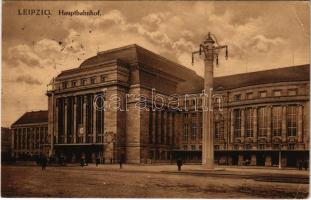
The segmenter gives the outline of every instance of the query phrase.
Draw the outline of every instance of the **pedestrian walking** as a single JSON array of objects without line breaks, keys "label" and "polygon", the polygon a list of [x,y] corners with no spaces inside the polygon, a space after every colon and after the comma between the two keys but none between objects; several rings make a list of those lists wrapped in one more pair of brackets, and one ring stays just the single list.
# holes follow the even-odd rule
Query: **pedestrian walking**
[{"label": "pedestrian walking", "polygon": [[81,157],[80,162],[80,166],[83,167],[85,166],[85,161],[83,157]]},{"label": "pedestrian walking", "polygon": [[178,171],[181,171],[181,167],[183,164],[182,160],[181,159],[177,159],[176,163],[178,168]]},{"label": "pedestrian walking", "polygon": [[299,158],[298,165],[298,169],[301,170],[302,170],[303,166],[303,161],[300,159]]},{"label": "pedestrian walking", "polygon": [[120,169],[122,169],[122,165],[125,159],[125,158],[124,154],[121,154],[119,161],[119,165]]},{"label": "pedestrian walking", "polygon": [[47,158],[47,157],[43,155],[41,158],[41,162],[42,170],[45,170],[47,165],[47,161],[48,163]]},{"label": "pedestrian walking", "polygon": [[308,170],[308,164],[309,166],[308,160],[304,160],[304,161],[303,165],[305,170]]},{"label": "pedestrian walking", "polygon": [[100,163],[100,157],[98,155],[96,158],[96,165],[97,167]]}]

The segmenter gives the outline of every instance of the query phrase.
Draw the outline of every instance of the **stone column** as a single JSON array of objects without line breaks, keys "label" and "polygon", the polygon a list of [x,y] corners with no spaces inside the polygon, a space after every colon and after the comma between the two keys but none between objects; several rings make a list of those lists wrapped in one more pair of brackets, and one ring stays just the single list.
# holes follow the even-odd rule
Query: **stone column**
[{"label": "stone column", "polygon": [[234,111],[232,108],[230,111],[230,143],[232,143],[233,145],[234,141]]},{"label": "stone column", "polygon": [[300,143],[304,142],[302,140],[303,136],[302,129],[303,129],[302,124],[303,126],[303,107],[304,106],[300,105],[298,107],[298,125],[297,123],[298,127],[297,126],[298,134],[298,142]]},{"label": "stone column", "polygon": [[272,122],[271,118],[271,114],[272,106],[267,106],[267,134],[268,142],[271,142],[271,120]]},{"label": "stone column", "polygon": [[15,156],[14,155],[14,151],[16,150],[16,145],[15,147],[14,142],[16,138],[15,139],[16,135],[16,129],[12,129],[11,134],[11,150],[12,148],[11,153],[11,157]]},{"label": "stone column", "polygon": [[166,146],[167,142],[167,133],[168,135],[167,130],[167,112],[165,109],[163,112],[163,128],[164,134],[163,135],[164,139],[163,137],[164,141],[163,139],[163,144],[165,144]]},{"label": "stone column", "polygon": [[254,142],[257,142],[257,108],[253,108],[253,134]]},{"label": "stone column", "polygon": [[[55,126],[54,128],[55,132],[54,131],[55,138],[54,144],[55,142],[55,144],[59,143],[58,136],[58,127],[59,119],[58,121],[59,113],[59,103],[60,103],[58,99],[56,101],[55,116],[55,122],[54,126]],[[40,135],[40,132],[39,133]]]},{"label": "stone column", "polygon": [[158,122],[157,126],[158,124],[157,131],[157,144],[161,144],[161,128],[162,130],[161,123],[161,112],[163,111],[157,111]]},{"label": "stone column", "polygon": [[25,128],[25,149],[28,150],[28,130],[29,129]]},{"label": "stone column", "polygon": [[172,143],[172,113],[168,111],[167,116],[168,114],[168,121],[167,125],[168,127],[167,126],[168,135],[168,139],[167,144],[171,145]]},{"label": "stone column", "polygon": [[68,115],[67,109],[68,105],[68,100],[66,97],[65,101],[64,112],[64,143],[67,143],[67,127],[68,125],[67,123],[68,119],[67,121]]},{"label": "stone column", "polygon": [[175,120],[174,124],[175,122],[175,134],[174,132],[175,137],[174,137],[175,139],[174,144],[175,142],[176,146],[179,146],[181,141],[180,140],[180,133],[181,135],[180,129],[181,123],[182,123],[180,119],[180,113],[178,112],[176,112],[175,117],[174,121]]},{"label": "stone column", "polygon": [[20,134],[20,142],[21,146],[20,144],[20,150],[23,150],[24,148],[24,128],[19,128],[21,129]]},{"label": "stone column", "polygon": [[[209,51],[205,54],[204,65],[204,90],[207,95],[208,93],[208,96],[203,98],[203,105],[204,105],[202,110],[203,112],[203,122],[202,145],[202,163],[203,167],[209,169],[213,169],[214,167],[214,122],[213,118],[214,116],[212,104],[213,87],[214,81],[213,68],[214,56],[213,51]],[[213,44],[212,39],[211,40],[207,40],[206,48],[211,49],[213,48]]]},{"label": "stone column", "polygon": [[[174,143],[174,131],[173,127],[174,129],[173,123],[174,125],[174,114],[172,111],[170,114],[170,124],[169,122],[170,130],[170,145],[173,145]],[[171,155],[172,157],[172,152]]]},{"label": "stone column", "polygon": [[73,99],[74,103],[74,107],[73,120],[73,139],[74,141],[72,142],[77,143],[77,103],[78,103],[77,99],[78,101],[77,97],[74,97]]},{"label": "stone column", "polygon": [[39,139],[39,149],[41,145],[41,132],[42,128],[40,126],[38,131]]},{"label": "stone column", "polygon": [[286,142],[286,139],[287,135],[286,137],[287,132],[286,117],[286,106],[283,106],[282,109],[282,141],[285,142]]},{"label": "stone column", "polygon": [[94,100],[96,96],[96,94],[94,94],[93,97],[92,108],[93,112],[93,116],[92,120],[93,124],[92,122],[93,126],[93,143],[96,143],[96,106],[94,106]]},{"label": "stone column", "polygon": [[16,141],[16,145],[15,149],[18,150],[19,150],[20,144],[20,135],[18,130],[20,129],[18,128],[14,130],[16,130],[16,139],[15,137]]},{"label": "stone column", "polygon": [[83,101],[83,141],[85,144],[87,140],[86,139],[87,134],[86,125],[87,121],[86,123],[86,111],[87,113],[86,105],[87,101],[87,97],[85,94]]},{"label": "stone column", "polygon": [[151,108],[150,112],[152,112],[152,144],[156,144],[156,136],[157,132],[156,127],[156,111],[153,111]]},{"label": "stone column", "polygon": [[37,140],[37,134],[38,130],[37,132],[38,128],[33,129],[35,130],[33,134],[33,139],[34,143],[33,141],[35,151],[39,150],[37,149],[40,148],[40,143],[38,146],[37,143],[38,145]]},{"label": "stone column", "polygon": [[[175,121],[176,115],[173,111],[172,113],[172,120],[171,127],[172,125],[171,131],[172,129],[171,133],[172,131],[172,141],[171,139],[172,143],[172,147],[174,147],[176,143],[175,140],[176,142],[176,125]],[[172,155],[173,157],[173,154]]]},{"label": "stone column", "polygon": [[33,144],[32,140],[33,132],[33,128],[30,128],[29,131],[28,135],[29,139],[29,146],[28,146],[30,151],[31,153],[33,148],[32,144]]},{"label": "stone column", "polygon": [[245,134],[244,136],[245,130],[245,110],[243,107],[241,110],[241,136],[243,142],[244,140],[244,138]]}]

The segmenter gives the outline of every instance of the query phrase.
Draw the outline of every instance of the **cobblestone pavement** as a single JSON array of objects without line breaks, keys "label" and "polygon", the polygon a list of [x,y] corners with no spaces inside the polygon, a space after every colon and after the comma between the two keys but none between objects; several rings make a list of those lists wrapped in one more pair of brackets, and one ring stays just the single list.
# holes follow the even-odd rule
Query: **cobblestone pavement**
[{"label": "cobblestone pavement", "polygon": [[199,165],[184,165],[181,172],[176,172],[176,166],[172,165],[156,165],[152,166],[140,165],[124,165],[120,170],[118,165],[102,165],[98,166],[90,165],[82,168],[76,165],[69,165],[65,167],[49,167],[43,172],[39,166],[18,166],[8,165],[2,167],[2,179],[1,183],[3,197],[133,197],[140,198],[144,197],[173,198],[304,198],[308,197],[309,179],[308,171],[288,170],[290,169],[278,170],[274,168],[239,168],[235,167],[217,168],[213,171],[209,170],[205,170]]}]

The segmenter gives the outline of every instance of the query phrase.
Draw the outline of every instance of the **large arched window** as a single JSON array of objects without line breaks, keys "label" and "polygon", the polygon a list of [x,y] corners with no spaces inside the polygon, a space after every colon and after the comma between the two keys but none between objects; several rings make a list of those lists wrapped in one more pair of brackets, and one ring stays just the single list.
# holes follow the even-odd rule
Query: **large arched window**
[{"label": "large arched window", "polygon": [[264,107],[262,107],[258,109],[258,136],[261,137],[265,137],[267,136],[268,126],[268,113],[266,108]]},{"label": "large arched window", "polygon": [[214,133],[215,131],[215,139],[218,139],[219,140],[224,138],[224,121],[222,120],[217,121],[215,122],[215,126],[214,129],[215,127]]},{"label": "large arched window", "polygon": [[282,124],[282,107],[280,106],[274,106],[272,110],[272,130],[273,136],[281,136]]},{"label": "large arched window", "polygon": [[236,109],[232,112],[234,112],[234,116],[232,117],[234,117],[233,121],[234,119],[233,123],[234,122],[233,124],[234,128],[234,136],[236,137],[240,137],[241,135],[241,111],[240,109]]},{"label": "large arched window", "polygon": [[245,136],[248,137],[253,137],[253,119],[252,108],[247,108],[245,111]]},{"label": "large arched window", "polygon": [[295,106],[288,106],[287,111],[287,135],[290,136],[296,136],[297,130],[297,107]]}]

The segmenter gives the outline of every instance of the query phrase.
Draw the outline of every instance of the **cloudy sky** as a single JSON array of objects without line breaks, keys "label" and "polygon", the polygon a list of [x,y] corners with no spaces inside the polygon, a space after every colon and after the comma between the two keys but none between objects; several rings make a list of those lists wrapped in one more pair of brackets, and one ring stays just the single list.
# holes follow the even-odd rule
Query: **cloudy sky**
[{"label": "cloudy sky", "polygon": [[[220,76],[309,63],[309,11],[308,2],[257,2],[253,1],[227,2],[174,1],[170,2],[158,1],[137,2],[133,1],[103,2],[40,2],[36,1],[32,2],[3,2],[2,34],[3,32],[2,51],[2,126],[9,126],[24,112],[34,110],[47,109],[46,85],[50,82],[51,78],[66,69],[77,67],[85,59],[95,55],[97,51],[105,50],[135,43],[194,70],[201,76],[203,72],[203,63],[197,58],[195,65],[191,66],[191,52],[195,50],[208,32],[212,32],[217,38],[218,42],[229,46],[229,58],[226,62],[221,56],[219,66],[215,68],[215,76]],[[75,16],[58,16],[58,10],[73,11],[91,10],[100,10],[101,16],[97,17]],[[34,9],[32,8],[50,9],[53,15],[49,17],[45,16],[18,16],[18,9]]]}]

